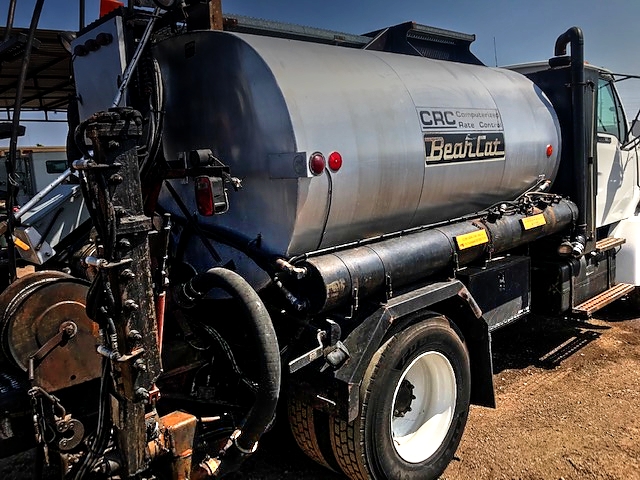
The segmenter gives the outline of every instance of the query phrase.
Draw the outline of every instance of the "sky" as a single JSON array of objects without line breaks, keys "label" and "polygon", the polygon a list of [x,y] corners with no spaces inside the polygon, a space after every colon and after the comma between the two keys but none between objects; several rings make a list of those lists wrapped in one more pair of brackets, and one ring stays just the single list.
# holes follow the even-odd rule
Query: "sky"
[{"label": "sky", "polygon": [[[548,59],[552,55],[556,38],[570,27],[578,26],[583,29],[585,40],[585,57],[588,62],[605,67],[617,73],[640,75],[640,53],[638,53],[640,8],[640,0],[360,0],[223,0],[223,12],[360,34],[408,21],[477,35],[471,49],[486,65],[501,66]],[[45,0],[39,28],[77,30],[79,21],[78,0]],[[64,145],[66,124],[42,124],[27,123],[27,135],[20,140],[20,145]],[[628,80],[619,84],[622,99],[626,106],[627,116],[633,118],[640,105],[640,80]],[[35,0],[19,0],[14,26],[28,26]],[[97,18],[99,0],[86,0],[86,24]],[[9,0],[0,0],[0,22],[5,23]]]}]

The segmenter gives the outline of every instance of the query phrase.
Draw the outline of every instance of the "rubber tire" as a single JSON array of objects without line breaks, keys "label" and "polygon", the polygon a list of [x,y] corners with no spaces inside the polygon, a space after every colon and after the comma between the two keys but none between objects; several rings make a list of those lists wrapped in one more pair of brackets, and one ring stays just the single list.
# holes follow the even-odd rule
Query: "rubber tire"
[{"label": "rubber tire", "polygon": [[295,397],[289,397],[287,406],[290,428],[296,443],[301,450],[311,459],[326,468],[335,472],[339,472],[340,468],[332,452],[329,435],[328,422],[328,414],[315,409],[306,402]]},{"label": "rubber tire", "polygon": [[[462,340],[445,317],[436,316],[410,326],[394,335],[380,347],[371,360],[361,387],[361,400],[360,417],[350,423],[333,416],[330,426],[333,451],[342,471],[353,480],[426,480],[439,478],[453,457],[463,434],[469,410],[470,396],[470,372],[468,352]],[[439,352],[449,361],[455,374],[456,388],[456,402],[450,426],[441,445],[429,458],[419,463],[408,463],[399,456],[393,444],[389,421],[396,386],[407,366],[423,352]]]}]

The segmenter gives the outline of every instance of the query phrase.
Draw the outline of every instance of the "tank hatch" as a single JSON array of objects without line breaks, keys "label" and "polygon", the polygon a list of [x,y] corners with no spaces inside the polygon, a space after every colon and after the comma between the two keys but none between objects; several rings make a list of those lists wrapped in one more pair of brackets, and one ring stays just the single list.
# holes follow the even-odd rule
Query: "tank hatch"
[{"label": "tank hatch", "polygon": [[420,56],[428,58],[477,65],[484,65],[470,50],[470,46],[476,37],[472,34],[468,34],[432,27],[411,22],[406,22],[397,25],[365,34],[373,39],[365,48],[368,49],[408,55]]},{"label": "tank hatch", "polygon": [[366,36],[356,35],[330,30],[275,21],[230,14],[224,14],[224,30],[239,33],[244,33],[311,42],[344,46],[354,48],[364,48],[372,40]]},{"label": "tank hatch", "polygon": [[470,50],[470,45],[476,39],[475,35],[462,33],[409,22],[403,23],[360,35],[356,35],[342,32],[229,14],[224,15],[224,30],[239,33],[243,33],[342,46],[346,47],[387,52],[476,65],[484,65]]}]

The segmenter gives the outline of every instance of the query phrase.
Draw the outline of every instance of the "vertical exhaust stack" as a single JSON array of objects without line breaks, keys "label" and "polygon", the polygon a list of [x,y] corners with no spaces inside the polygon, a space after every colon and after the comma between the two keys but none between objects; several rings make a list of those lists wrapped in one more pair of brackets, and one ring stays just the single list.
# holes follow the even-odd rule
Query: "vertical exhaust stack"
[{"label": "vertical exhaust stack", "polygon": [[582,255],[585,251],[587,240],[593,238],[594,233],[593,220],[593,215],[588,215],[592,205],[589,195],[589,165],[586,148],[585,92],[584,51],[584,42],[582,30],[577,27],[572,27],[558,37],[555,46],[555,58],[565,56],[567,45],[571,45],[571,54],[570,58],[571,66],[572,114],[572,130],[575,173],[575,187],[576,197],[575,202],[578,207],[578,216],[577,223],[571,243],[571,254],[577,257]]}]

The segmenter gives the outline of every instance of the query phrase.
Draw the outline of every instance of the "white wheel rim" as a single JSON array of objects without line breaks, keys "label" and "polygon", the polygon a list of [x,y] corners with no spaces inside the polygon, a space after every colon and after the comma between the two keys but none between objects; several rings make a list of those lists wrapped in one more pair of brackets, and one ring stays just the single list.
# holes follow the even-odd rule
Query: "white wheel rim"
[{"label": "white wheel rim", "polygon": [[[455,374],[449,360],[443,355],[437,352],[425,352],[413,360],[403,373],[395,388],[390,416],[392,442],[397,453],[405,461],[411,463],[420,463],[432,456],[442,444],[450,428],[454,413],[457,395]],[[410,411],[406,407],[407,387],[415,398],[410,400]],[[410,383],[405,385],[399,399],[399,393],[404,380]],[[403,416],[397,416],[395,411],[399,407]],[[413,385],[412,389],[406,385]]]}]

